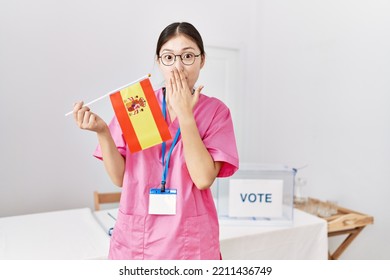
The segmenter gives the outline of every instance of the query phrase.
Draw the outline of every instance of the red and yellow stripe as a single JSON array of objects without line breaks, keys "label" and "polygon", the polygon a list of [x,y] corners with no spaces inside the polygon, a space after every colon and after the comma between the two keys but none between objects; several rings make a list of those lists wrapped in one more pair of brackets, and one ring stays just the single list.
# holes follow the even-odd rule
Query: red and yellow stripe
[{"label": "red and yellow stripe", "polygon": [[[124,137],[127,143],[129,148],[132,153],[148,148],[166,141],[170,140],[171,136],[166,122],[163,117],[160,107],[149,79],[148,78],[110,95],[111,102],[116,116],[120,125]],[[123,101],[129,98],[144,98],[146,101],[146,105],[138,114],[130,115]]]}]

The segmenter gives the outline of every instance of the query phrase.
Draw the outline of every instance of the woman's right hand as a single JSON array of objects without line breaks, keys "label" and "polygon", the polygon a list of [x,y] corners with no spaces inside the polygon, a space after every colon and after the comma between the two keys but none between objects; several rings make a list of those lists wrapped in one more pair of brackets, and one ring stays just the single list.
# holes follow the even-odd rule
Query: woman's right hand
[{"label": "woman's right hand", "polygon": [[101,133],[105,131],[108,127],[104,120],[102,119],[97,115],[92,112],[91,112],[89,107],[83,107],[84,102],[80,101],[82,102],[76,102],[73,109],[73,115],[75,120],[77,124],[81,129],[93,131],[97,133]]}]

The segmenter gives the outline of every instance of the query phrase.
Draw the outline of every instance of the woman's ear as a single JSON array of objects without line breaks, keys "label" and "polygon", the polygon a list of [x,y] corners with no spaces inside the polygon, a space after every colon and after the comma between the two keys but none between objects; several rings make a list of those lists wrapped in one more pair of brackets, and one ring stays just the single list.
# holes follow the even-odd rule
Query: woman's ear
[{"label": "woman's ear", "polygon": [[206,60],[205,54],[202,54],[201,57],[201,62],[200,69],[202,69],[205,63],[205,58]]}]

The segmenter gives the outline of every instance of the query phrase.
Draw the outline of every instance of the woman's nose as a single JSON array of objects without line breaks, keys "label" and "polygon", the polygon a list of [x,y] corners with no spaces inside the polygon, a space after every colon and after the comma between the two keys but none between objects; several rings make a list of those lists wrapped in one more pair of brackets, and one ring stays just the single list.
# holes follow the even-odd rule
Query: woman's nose
[{"label": "woman's nose", "polygon": [[184,64],[183,63],[181,59],[181,57],[177,56],[175,61],[173,65],[174,66],[178,69],[178,70],[183,69]]}]

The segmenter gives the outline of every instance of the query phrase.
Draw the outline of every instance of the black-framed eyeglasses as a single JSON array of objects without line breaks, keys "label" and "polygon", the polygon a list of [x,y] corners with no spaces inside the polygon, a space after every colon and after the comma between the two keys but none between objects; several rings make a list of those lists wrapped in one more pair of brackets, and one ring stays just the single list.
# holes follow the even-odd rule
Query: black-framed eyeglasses
[{"label": "black-framed eyeglasses", "polygon": [[185,52],[179,55],[175,55],[174,53],[165,53],[158,57],[165,66],[169,66],[173,65],[176,61],[176,57],[180,57],[181,60],[184,65],[192,65],[195,61],[195,59],[201,55],[201,53],[197,55],[191,52]]}]

